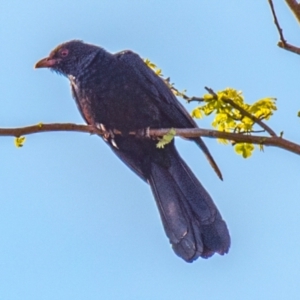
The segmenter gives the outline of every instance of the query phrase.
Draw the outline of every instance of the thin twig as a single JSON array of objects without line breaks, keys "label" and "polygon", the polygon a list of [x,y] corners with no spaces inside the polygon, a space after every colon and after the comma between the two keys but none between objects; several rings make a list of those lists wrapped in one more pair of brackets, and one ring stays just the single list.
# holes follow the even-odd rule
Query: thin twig
[{"label": "thin twig", "polygon": [[[267,132],[272,136],[277,136],[275,132],[267,125],[260,119],[256,117],[241,107],[233,101],[230,99],[222,99],[224,102],[229,104],[236,109],[244,116],[245,116],[249,118],[260,126]],[[213,96],[217,98],[218,97],[217,95],[211,88],[205,87],[206,90]]]},{"label": "thin twig", "polygon": [[181,97],[186,100],[187,100],[188,103],[195,101],[199,102],[203,102],[205,100],[201,97],[195,97],[197,96],[187,97],[184,93]]},{"label": "thin twig", "polygon": [[263,130],[252,130],[250,131],[240,131],[237,133],[242,134],[258,133],[263,133],[267,131]]},{"label": "thin twig", "polygon": [[214,90],[208,87],[204,87],[208,92],[209,93],[215,98],[216,98],[217,100],[218,96],[214,91]]},{"label": "thin twig", "polygon": [[[300,55],[300,48],[288,43],[284,37],[282,28],[280,27],[279,23],[272,0],[268,0],[272,13],[274,20],[274,22],[279,33],[280,39],[280,40],[277,45],[281,48],[294,53]],[[286,0],[286,2],[296,17],[298,21],[299,23],[300,21],[300,4],[296,3],[298,2],[294,0]]]},{"label": "thin twig", "polygon": [[280,39],[283,45],[287,45],[285,44],[287,43],[283,35],[283,31],[279,24],[276,14],[275,9],[273,3],[273,1],[272,0],[268,0],[269,4],[271,8],[272,13],[274,20],[274,22],[276,26],[279,33]]},{"label": "thin twig", "polygon": [[170,84],[170,77],[167,78],[163,80],[165,81],[165,82],[174,94],[176,96],[182,97],[185,100],[189,103],[193,101],[202,102],[204,101],[204,99],[200,97],[194,96],[190,97],[185,94],[184,92],[180,92],[171,82]]},{"label": "thin twig", "polygon": [[200,97],[194,97],[194,96],[190,98],[187,100],[188,103],[193,102],[204,102],[205,101],[204,98]]}]

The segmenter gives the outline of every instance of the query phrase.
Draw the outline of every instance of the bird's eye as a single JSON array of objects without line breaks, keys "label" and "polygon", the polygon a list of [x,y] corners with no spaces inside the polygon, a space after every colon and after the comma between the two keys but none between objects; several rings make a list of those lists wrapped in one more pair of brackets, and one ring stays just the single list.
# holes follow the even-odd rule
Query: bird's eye
[{"label": "bird's eye", "polygon": [[68,54],[68,50],[66,49],[62,49],[60,53],[62,57],[66,57]]}]

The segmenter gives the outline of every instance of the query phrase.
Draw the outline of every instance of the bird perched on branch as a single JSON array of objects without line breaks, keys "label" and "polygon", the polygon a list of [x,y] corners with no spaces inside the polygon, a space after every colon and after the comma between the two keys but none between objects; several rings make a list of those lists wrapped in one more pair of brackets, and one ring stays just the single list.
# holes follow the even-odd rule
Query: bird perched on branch
[{"label": "bird perched on branch", "polygon": [[[210,196],[178,153],[175,147],[174,140],[162,149],[156,147],[157,141],[149,138],[140,138],[127,134],[131,131],[148,128],[196,128],[196,124],[163,80],[152,71],[137,54],[131,51],[123,51],[113,55],[100,47],[74,40],[62,44],[57,47],[45,58],[36,63],[35,68],[49,68],[69,78],[73,96],[80,112],[87,124],[100,127],[106,131],[105,140],[116,155],[142,179],[149,184],[156,201],[165,231],[176,254],[189,263],[200,257],[207,258],[216,253],[223,254],[228,252],[230,244],[230,236],[226,225]],[[221,179],[220,171],[204,143],[200,138],[191,138],[202,150]],[[113,135],[113,129],[121,131],[122,135]]]}]

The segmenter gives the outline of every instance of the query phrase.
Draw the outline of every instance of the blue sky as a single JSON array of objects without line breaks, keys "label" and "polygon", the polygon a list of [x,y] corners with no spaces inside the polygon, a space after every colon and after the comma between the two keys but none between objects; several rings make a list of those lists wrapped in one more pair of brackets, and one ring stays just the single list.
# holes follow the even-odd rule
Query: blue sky
[{"label": "blue sky", "polygon": [[[81,133],[45,133],[29,136],[23,148],[17,149],[13,143],[13,138],[1,138],[0,157],[1,174],[0,207],[0,299],[12,300],[19,299],[221,299],[296,299],[300,291],[299,279],[300,271],[299,249],[300,245],[299,156],[274,148],[265,148],[264,152],[256,151],[251,159],[245,160],[237,156],[230,146],[222,146],[214,140],[206,141],[223,173],[224,183],[219,180],[195,145],[178,139],[177,144],[182,155],[212,196],[228,225],[231,234],[232,244],[229,254],[223,257],[217,255],[207,260],[200,259],[192,264],[185,263],[173,253],[165,236],[149,187],[122,164],[99,138]],[[33,65],[59,43],[75,38],[99,45],[113,52],[130,49],[155,62],[179,89],[187,89],[190,95],[203,95],[205,85],[217,90],[232,87],[242,90],[249,103],[269,95],[277,98],[278,111],[268,124],[277,132],[284,131],[285,137],[299,143],[300,120],[296,114],[300,110],[299,89],[299,57],[280,49],[276,45],[278,39],[267,1],[107,1],[86,1],[79,3],[72,1],[12,1],[0,3],[0,52],[1,68],[0,127],[21,126],[45,122],[66,122],[83,123],[70,93],[67,80],[46,70],[34,70]],[[283,1],[274,1],[288,42],[300,45],[299,27]],[[211,119],[203,119],[198,124],[204,128],[210,128]],[[186,106],[190,112],[195,105]]]}]

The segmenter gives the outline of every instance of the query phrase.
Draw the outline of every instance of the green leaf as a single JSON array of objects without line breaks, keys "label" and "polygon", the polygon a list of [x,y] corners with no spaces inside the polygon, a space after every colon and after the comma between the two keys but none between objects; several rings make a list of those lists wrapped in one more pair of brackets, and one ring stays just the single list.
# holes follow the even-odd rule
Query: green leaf
[{"label": "green leaf", "polygon": [[158,68],[155,64],[148,59],[144,59],[145,64],[156,73],[156,75],[163,77],[161,76],[163,76],[162,71],[162,70]]},{"label": "green leaf", "polygon": [[202,114],[200,109],[199,108],[195,108],[192,112],[191,115],[193,118],[197,118],[198,119],[202,118]]},{"label": "green leaf", "polygon": [[219,138],[216,140],[221,144],[225,145],[229,144],[229,141],[227,139],[223,139]]},{"label": "green leaf", "polygon": [[235,150],[238,154],[243,156],[243,158],[247,158],[251,156],[254,149],[254,145],[253,144],[245,143],[237,143],[234,148],[235,148]]},{"label": "green leaf", "polygon": [[18,148],[23,147],[23,145],[26,139],[26,137],[22,136],[18,137],[15,137],[14,142],[16,147]]},{"label": "green leaf", "polygon": [[148,59],[144,59],[145,64],[150,68],[152,69],[156,69],[156,65],[153,63]]},{"label": "green leaf", "polygon": [[155,71],[156,75],[161,76],[163,76],[162,71],[161,69],[156,69]]},{"label": "green leaf", "polygon": [[176,134],[176,132],[174,128],[173,128],[171,129],[170,129],[168,133],[163,136],[159,141],[156,146],[158,148],[164,148],[164,146],[171,142]]}]

